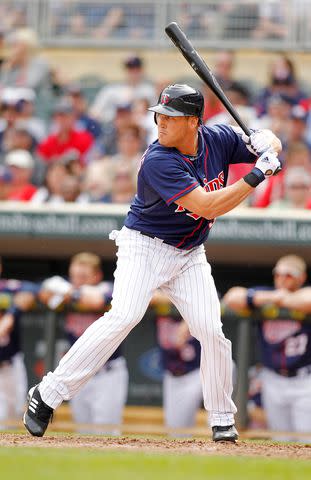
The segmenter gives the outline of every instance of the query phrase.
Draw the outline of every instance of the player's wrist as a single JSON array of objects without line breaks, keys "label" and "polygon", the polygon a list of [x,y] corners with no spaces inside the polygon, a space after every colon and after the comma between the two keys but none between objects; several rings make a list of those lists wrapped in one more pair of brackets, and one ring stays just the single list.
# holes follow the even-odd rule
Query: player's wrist
[{"label": "player's wrist", "polygon": [[71,293],[71,302],[74,303],[78,303],[80,301],[81,297],[81,290],[77,288],[75,288]]},{"label": "player's wrist", "polygon": [[256,308],[256,305],[254,303],[254,299],[256,292],[257,291],[253,288],[249,288],[247,291],[246,301],[247,305],[250,309],[252,309]]},{"label": "player's wrist", "polygon": [[243,177],[244,181],[249,185],[254,188],[255,188],[266,179],[264,174],[259,168],[255,167],[250,171],[250,172]]}]

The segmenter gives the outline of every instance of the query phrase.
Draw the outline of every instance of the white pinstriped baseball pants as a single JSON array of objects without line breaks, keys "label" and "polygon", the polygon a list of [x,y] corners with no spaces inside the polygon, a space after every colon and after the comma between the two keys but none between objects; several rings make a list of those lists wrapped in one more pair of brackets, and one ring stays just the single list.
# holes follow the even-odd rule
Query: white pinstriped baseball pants
[{"label": "white pinstriped baseball pants", "polygon": [[232,392],[232,367],[231,342],[224,337],[220,316],[220,305],[209,265],[206,259],[203,245],[187,251],[164,244],[160,239],[153,239],[142,235],[136,231],[123,227],[120,232],[113,232],[118,248],[113,297],[111,309],[89,327],[61,360],[54,372],[49,372],[43,379],[39,388],[43,401],[55,409],[62,401],[71,399],[87,380],[98,371],[133,328],[142,318],[156,289],[159,288],[167,294],[188,324],[191,334],[200,341],[202,350],[201,357],[201,374],[204,405],[209,414],[210,425],[231,425],[234,421],[235,406],[231,398]]}]

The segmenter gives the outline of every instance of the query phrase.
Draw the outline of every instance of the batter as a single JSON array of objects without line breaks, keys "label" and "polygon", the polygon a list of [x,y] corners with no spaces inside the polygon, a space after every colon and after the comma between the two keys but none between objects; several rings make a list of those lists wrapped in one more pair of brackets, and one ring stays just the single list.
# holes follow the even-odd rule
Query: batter
[{"label": "batter", "polygon": [[[111,310],[89,327],[63,358],[54,372],[49,372],[38,386],[33,387],[29,393],[29,404],[24,416],[24,424],[32,435],[40,436],[44,434],[54,410],[65,400],[71,399],[92,375],[99,370],[133,328],[142,318],[156,289],[160,288],[175,305],[187,323],[191,334],[201,342],[201,375],[204,405],[208,413],[214,441],[235,441],[238,435],[234,425],[235,406],[231,398],[232,390],[232,369],[231,342],[225,338],[222,330],[219,301],[203,245],[217,216],[222,215],[234,208],[253,192],[254,188],[280,168],[280,162],[272,149],[281,150],[280,141],[269,131],[256,131],[244,142],[241,135],[228,126],[218,126],[211,128],[202,126],[204,99],[199,91],[187,85],[175,85],[167,86],[160,95],[158,105],[149,108],[154,112],[158,130],[158,140],[151,144],[143,156],[138,177],[138,187],[136,195],[121,231],[113,231],[111,235],[118,247],[114,287]],[[250,173],[236,183],[225,188],[230,163],[253,163],[262,151],[266,152],[259,157]]]}]

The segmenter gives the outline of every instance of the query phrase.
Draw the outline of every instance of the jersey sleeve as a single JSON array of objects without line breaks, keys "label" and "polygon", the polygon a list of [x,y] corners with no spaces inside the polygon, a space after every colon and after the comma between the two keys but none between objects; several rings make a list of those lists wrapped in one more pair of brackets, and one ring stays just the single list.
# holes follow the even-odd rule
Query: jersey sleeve
[{"label": "jersey sleeve", "polygon": [[[238,127],[234,127],[226,125],[215,125],[217,126],[211,127],[211,131],[218,136],[218,142],[220,142],[225,163],[228,164],[247,163],[251,164],[256,161],[257,157],[248,150],[242,138],[243,131]],[[216,137],[214,141],[217,141]]]},{"label": "jersey sleeve", "polygon": [[187,171],[183,167],[176,157],[166,154],[161,158],[157,157],[149,158],[144,164],[143,169],[143,173],[145,180],[158,194],[165,202],[168,206],[175,202],[176,200],[189,193],[200,185],[198,181]]}]

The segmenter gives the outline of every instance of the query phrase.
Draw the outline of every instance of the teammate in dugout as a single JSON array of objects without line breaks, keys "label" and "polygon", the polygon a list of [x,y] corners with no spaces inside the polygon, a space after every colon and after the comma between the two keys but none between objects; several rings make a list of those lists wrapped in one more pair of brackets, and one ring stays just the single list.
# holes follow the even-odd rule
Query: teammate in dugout
[{"label": "teammate in dugout", "polygon": [[[223,215],[241,203],[262,182],[281,167],[276,154],[281,150],[281,143],[271,131],[255,131],[248,139],[229,126],[218,125],[211,128],[202,125],[204,102],[202,94],[190,86],[177,84],[166,87],[161,93],[157,104],[149,109],[154,112],[158,130],[158,140],[151,144],[143,155],[139,172],[137,193],[121,230],[111,232],[110,236],[119,248],[111,310],[88,328],[63,358],[54,372],[49,372],[38,385],[31,388],[29,394],[29,404],[24,416],[24,424],[32,435],[40,436],[44,434],[54,410],[65,400],[71,399],[89,378],[98,371],[132,329],[142,318],[156,289],[160,288],[173,302],[188,325],[191,334],[201,342],[201,375],[204,403],[213,432],[213,441],[235,441],[238,436],[234,423],[235,406],[232,400],[232,367],[231,342],[225,338],[222,330],[219,301],[203,245],[217,216]],[[229,164],[240,163],[256,163],[247,175],[232,185],[226,187]]]},{"label": "teammate in dugout", "polygon": [[[81,252],[72,257],[69,265],[68,280],[58,276],[50,277],[43,282],[38,296],[42,302],[52,309],[61,307],[65,312],[65,318],[64,331],[71,347],[83,333],[98,317],[98,312],[109,310],[113,286],[112,282],[103,281],[103,274],[100,257],[90,252]],[[109,359],[72,399],[70,403],[73,417],[78,426],[78,430],[83,433],[93,431],[99,433],[119,434],[122,420],[123,409],[127,398],[128,382],[128,373],[125,359],[122,354],[122,349],[120,345],[111,355]]]},{"label": "teammate in dugout", "polygon": [[[37,286],[33,283],[12,279],[5,279],[1,278],[0,281],[0,429],[10,427],[10,421],[15,420],[20,417],[22,410],[23,412],[27,391],[27,376],[21,344],[20,325],[20,318],[23,312],[29,310],[33,307],[37,290]],[[2,262],[0,257],[0,276],[2,271]]]},{"label": "teammate in dugout", "polygon": [[[259,337],[262,362],[264,367],[261,373],[261,391],[263,406],[266,413],[268,428],[278,432],[311,432],[311,321],[306,318],[311,312],[311,287],[302,287],[306,280],[306,263],[301,257],[294,255],[287,255],[278,260],[273,270],[274,282],[274,287],[256,287],[252,288],[236,287],[231,288],[224,296],[223,301],[229,308],[238,312],[247,307],[259,314]],[[294,440],[285,435],[279,435],[277,439],[288,440]]]},{"label": "teammate in dugout", "polygon": [[199,341],[191,336],[187,324],[166,297],[157,292],[152,300],[152,308],[156,317],[157,342],[160,350],[163,373],[163,402],[165,425],[170,429],[185,429],[191,427],[195,424],[195,416],[202,403],[203,398],[202,387],[200,377],[200,362],[201,350]]}]

